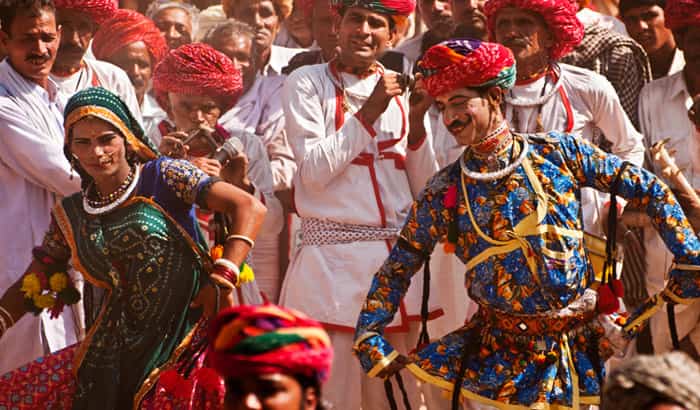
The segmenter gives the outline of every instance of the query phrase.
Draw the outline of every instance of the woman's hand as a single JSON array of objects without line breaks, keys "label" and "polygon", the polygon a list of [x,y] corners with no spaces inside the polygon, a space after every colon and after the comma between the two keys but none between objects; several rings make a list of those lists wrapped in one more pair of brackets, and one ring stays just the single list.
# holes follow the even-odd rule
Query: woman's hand
[{"label": "woman's hand", "polygon": [[[202,287],[189,306],[195,308],[201,307],[203,310],[203,314],[208,318],[213,318],[218,313],[217,306],[216,290],[215,285],[208,283]],[[219,288],[219,310],[234,306],[235,305],[235,301],[233,297],[233,289]]]},{"label": "woman's hand", "polygon": [[247,156],[244,153],[240,152],[235,157],[231,158],[221,170],[220,176],[225,181],[249,193],[253,191],[251,182],[248,177],[248,171],[249,161]]}]

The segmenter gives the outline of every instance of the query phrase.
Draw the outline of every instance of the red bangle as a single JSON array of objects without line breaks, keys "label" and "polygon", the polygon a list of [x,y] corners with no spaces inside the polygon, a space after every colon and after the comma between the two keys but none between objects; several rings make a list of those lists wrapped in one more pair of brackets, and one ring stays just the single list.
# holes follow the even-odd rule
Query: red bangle
[{"label": "red bangle", "polygon": [[[620,214],[622,211],[622,206],[620,203],[616,202],[616,206],[618,214]],[[604,203],[604,207],[606,208],[609,208],[611,203],[611,201],[607,201]]]},{"label": "red bangle", "polygon": [[236,284],[238,280],[238,276],[235,271],[232,270],[221,265],[215,265],[212,274],[217,274],[227,280],[234,284]]}]

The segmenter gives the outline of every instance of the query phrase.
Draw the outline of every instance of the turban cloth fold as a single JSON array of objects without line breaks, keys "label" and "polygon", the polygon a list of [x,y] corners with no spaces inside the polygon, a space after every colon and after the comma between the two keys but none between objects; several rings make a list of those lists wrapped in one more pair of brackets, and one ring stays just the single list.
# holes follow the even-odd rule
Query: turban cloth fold
[{"label": "turban cloth fold", "polygon": [[221,107],[223,111],[227,111],[235,105],[243,90],[243,86],[241,74],[235,67],[230,58],[208,45],[201,43],[194,43],[181,46],[169,52],[156,67],[153,77],[153,89],[160,106],[168,107],[168,93],[172,93],[192,95],[203,95],[225,100],[225,106]]},{"label": "turban cloth fold", "polygon": [[[279,19],[282,20],[286,19],[291,13],[293,8],[293,0],[272,0],[273,5],[278,14]],[[236,0],[222,0],[222,4],[224,12],[228,18],[233,18],[235,15],[235,10],[240,8],[240,3]]]},{"label": "turban cloth fold", "polygon": [[116,52],[134,42],[143,41],[147,48],[151,57],[152,65],[155,66],[164,57],[168,50],[166,42],[154,22],[138,12],[126,9],[120,9],[115,12],[111,18],[102,24],[94,36],[92,44],[92,49],[95,56],[101,60],[109,60]]},{"label": "turban cloth fold", "polygon": [[112,0],[55,0],[54,4],[57,9],[67,9],[88,14],[93,21],[98,24],[101,24],[112,16],[117,9],[116,1]]},{"label": "turban cloth fold", "polygon": [[582,41],[584,34],[584,27],[576,15],[577,9],[573,2],[569,0],[488,0],[484,6],[488,21],[490,39],[495,40],[495,23],[498,12],[505,7],[512,7],[529,10],[542,16],[549,28],[555,40],[555,44],[550,50],[550,59],[555,61],[569,53]]},{"label": "turban cloth fold", "polygon": [[374,12],[386,15],[392,18],[397,27],[404,27],[408,22],[408,16],[415,10],[416,4],[415,0],[331,0],[332,7],[341,15],[349,8],[356,7],[367,9]]},{"label": "turban cloth fold", "polygon": [[665,24],[669,29],[674,30],[682,29],[685,27],[694,25],[696,26],[700,25],[700,0],[668,0],[664,10]]},{"label": "turban cloth fold", "polygon": [[224,377],[243,377],[248,375],[278,373],[307,376],[323,383],[328,377],[332,361],[333,352],[329,337],[318,322],[297,311],[270,304],[260,306],[246,305],[238,306],[221,311],[210,327],[208,361]]},{"label": "turban cloth fold", "polygon": [[[115,94],[101,87],[92,87],[77,92],[68,100],[64,112],[64,124],[67,148],[72,128],[80,120],[87,117],[99,118],[115,127],[124,137],[132,149],[143,162],[157,158],[159,154],[157,149],[145,134],[140,124],[134,117],[125,103]],[[64,149],[66,155],[69,161],[72,160],[69,149]]]},{"label": "turban cloth fold", "polygon": [[482,88],[496,86],[506,89],[512,88],[516,75],[515,61],[511,51],[500,44],[471,39],[451,39],[429,48],[418,63],[418,69],[423,75],[426,89],[431,96],[435,97],[458,88]]}]

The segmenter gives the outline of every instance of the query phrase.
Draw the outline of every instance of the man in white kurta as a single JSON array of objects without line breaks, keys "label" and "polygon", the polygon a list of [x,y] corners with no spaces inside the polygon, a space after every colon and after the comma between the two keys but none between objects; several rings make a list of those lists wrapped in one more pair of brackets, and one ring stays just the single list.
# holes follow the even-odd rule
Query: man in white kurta
[{"label": "man in white kurta", "polygon": [[[391,14],[375,11],[378,2],[367,1],[344,6],[339,41],[341,52],[334,62],[297,68],[286,80],[283,92],[286,127],[298,168],[293,184],[296,210],[302,221],[302,245],[293,255],[283,285],[280,304],[303,311],[323,324],[329,331],[335,351],[333,370],[329,381],[324,387],[324,396],[337,407],[351,410],[388,408],[381,381],[367,378],[350,353],[353,343],[354,326],[374,273],[388,255],[410,206],[425,182],[437,169],[430,141],[425,137],[408,146],[411,112],[406,95],[397,95],[396,73],[386,71],[376,60],[394,33],[389,27]],[[419,319],[422,281],[418,280],[411,287],[399,310],[401,313],[391,325],[393,342],[407,351],[415,347],[417,340],[415,320]],[[367,21],[384,24],[369,34],[356,26],[366,27]],[[407,383],[412,404],[420,402],[414,386]],[[436,287],[431,287],[433,304],[440,299]],[[407,6],[393,14],[409,14],[413,7]],[[435,315],[441,313],[434,305],[428,310]],[[378,98],[384,104],[382,109],[377,108]],[[424,120],[424,111],[419,117],[421,124]]]},{"label": "man in white kurta", "polygon": [[[577,8],[568,0],[489,0],[485,6],[491,36],[511,49],[515,56],[518,68],[518,81],[506,96],[505,114],[514,131],[529,133],[550,130],[576,134],[589,141],[601,144],[600,131],[604,134],[610,152],[636,165],[641,165],[644,158],[642,135],[637,131],[626,114],[614,89],[606,78],[589,70],[555,62],[581,42],[583,35],[583,26],[576,17]],[[583,223],[586,232],[601,236],[604,232],[601,223],[604,217],[606,196],[585,187],[582,191]],[[524,24],[523,15],[539,27],[528,32],[518,24]],[[518,39],[528,36],[529,46],[518,45]],[[549,38],[544,38],[539,29],[549,33]]]},{"label": "man in white kurta", "polygon": [[[43,86],[14,69],[12,62],[19,60],[18,67],[27,67],[25,60],[30,53],[21,39],[26,33],[13,30],[13,26],[20,20],[32,19],[19,13],[13,24],[2,29],[3,42],[11,55],[0,64],[0,181],[0,246],[3,250],[0,254],[0,293],[4,292],[22,276],[32,260],[32,248],[41,244],[50,220],[50,212],[56,200],[80,190],[79,178],[70,179],[70,166],[63,152],[62,107],[57,98],[57,88],[47,77],[53,59],[48,59],[45,72],[38,73]],[[57,319],[50,319],[47,311],[38,316],[26,315],[0,339],[0,375],[49,352],[54,352],[76,342],[77,336],[71,309],[67,308]],[[39,12],[40,16],[35,21],[44,22],[48,31],[56,32],[54,13],[46,7]],[[55,53],[56,44],[48,46]]]},{"label": "man in white kurta", "polygon": [[56,83],[63,98],[67,99],[77,92],[87,88],[100,86],[116,94],[124,101],[138,121],[142,122],[141,110],[133,87],[126,73],[118,67],[110,63],[85,57],[90,47],[90,41],[97,30],[99,24],[108,19],[115,12],[116,6],[112,0],[56,0],[58,24],[62,26],[63,34],[61,43],[51,75],[51,79]]},{"label": "man in white kurta", "polygon": [[[691,185],[696,188],[700,187],[700,132],[688,117],[688,111],[693,104],[694,97],[700,94],[700,47],[690,42],[700,34],[700,2],[698,2],[695,16],[679,16],[677,12],[667,13],[666,20],[674,30],[678,46],[690,57],[683,71],[653,81],[645,86],[641,92],[639,111],[641,126],[647,148],[657,142],[668,138],[667,149],[674,152],[676,164]],[[673,259],[665,247],[660,246],[662,240],[653,228],[646,226],[644,230],[645,249],[654,251],[646,252],[647,282],[647,289],[650,293],[662,288]],[[679,340],[688,339],[695,348],[696,352],[700,352],[700,304],[676,307],[676,321]],[[650,322],[651,335],[655,353],[661,353],[672,349],[667,317],[665,312],[659,312]],[[659,174],[660,169],[655,166],[652,170]],[[667,4],[667,10],[676,4]],[[655,165],[652,160],[649,165]]]}]

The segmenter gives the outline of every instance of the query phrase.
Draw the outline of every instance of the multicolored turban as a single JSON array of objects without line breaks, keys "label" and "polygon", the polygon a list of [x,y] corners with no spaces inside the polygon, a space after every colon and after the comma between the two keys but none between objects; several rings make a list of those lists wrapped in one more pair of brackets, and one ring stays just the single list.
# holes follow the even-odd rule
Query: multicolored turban
[{"label": "multicolored turban", "polygon": [[243,90],[243,85],[241,73],[234,65],[230,58],[208,45],[201,43],[194,43],[183,45],[170,51],[156,67],[153,77],[153,89],[160,106],[168,107],[168,93],[173,93],[193,95],[205,95],[224,100],[225,104],[222,110],[226,111],[235,105]]},{"label": "multicolored turban", "polygon": [[92,48],[94,55],[101,60],[109,60],[111,56],[124,47],[134,42],[143,41],[147,48],[154,66],[163,58],[168,51],[167,44],[154,22],[143,15],[135,11],[126,9],[118,9],[110,19],[103,23],[93,37]]},{"label": "multicolored turban", "polygon": [[498,86],[504,89],[509,89],[514,85],[516,76],[515,61],[511,51],[506,47],[496,43],[491,43],[473,39],[451,39],[438,44],[428,49],[418,64],[418,69],[423,75],[426,89],[431,96],[435,97],[458,88],[487,88],[493,86]]},{"label": "multicolored turban", "polygon": [[668,0],[665,9],[664,7],[665,26],[672,30],[677,30],[682,29],[685,27],[694,25],[696,26],[700,25],[700,0]]},{"label": "multicolored turban", "polygon": [[[279,19],[282,20],[286,19],[291,13],[293,8],[293,0],[272,0],[273,5],[278,14]],[[235,10],[241,6],[238,0],[222,0],[222,4],[224,12],[228,18],[233,18],[235,14]]]},{"label": "multicolored turban", "polygon": [[155,159],[159,156],[158,150],[145,134],[140,124],[133,116],[126,104],[114,93],[101,87],[91,87],[75,93],[67,102],[64,112],[65,143],[66,147],[64,151],[68,159],[72,160],[68,150],[69,140],[73,126],[79,121],[88,116],[98,118],[112,125],[122,134],[133,151],[144,161]]},{"label": "multicolored turban", "polygon": [[249,375],[276,373],[305,376],[322,382],[326,380],[330,371],[333,353],[329,337],[320,324],[300,312],[270,304],[260,306],[244,305],[222,310],[212,324],[209,333],[209,348],[208,359],[211,365],[224,377],[243,377]]},{"label": "multicolored turban", "polygon": [[576,15],[578,11],[574,1],[569,0],[488,0],[484,6],[488,21],[490,39],[495,40],[495,23],[498,12],[505,7],[512,7],[529,10],[542,16],[555,39],[555,43],[550,52],[550,59],[555,61],[572,51],[582,41],[584,34],[584,27]]},{"label": "multicolored turban", "polygon": [[93,21],[99,25],[112,16],[117,9],[117,2],[114,0],[55,0],[54,2],[56,9],[64,9],[73,10],[78,12],[87,13]]},{"label": "multicolored turban", "polygon": [[371,11],[383,14],[391,17],[397,27],[401,27],[407,23],[408,16],[415,10],[416,4],[415,0],[331,0],[332,7],[337,10],[341,16],[348,8],[357,7],[367,9]]}]

